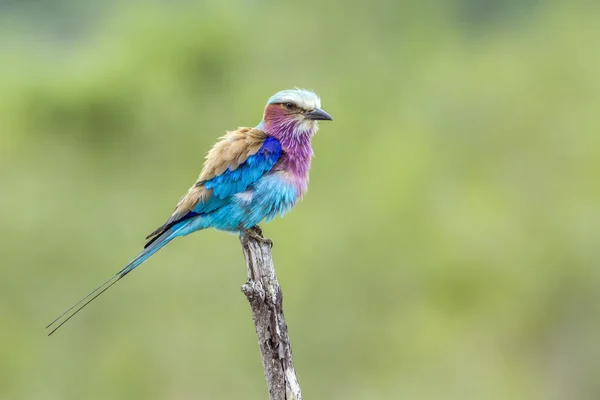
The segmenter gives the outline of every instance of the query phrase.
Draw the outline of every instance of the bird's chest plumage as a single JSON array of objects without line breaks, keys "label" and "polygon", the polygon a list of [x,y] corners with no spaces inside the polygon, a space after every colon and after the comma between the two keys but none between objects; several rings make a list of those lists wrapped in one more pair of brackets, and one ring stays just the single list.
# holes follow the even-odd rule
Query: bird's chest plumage
[{"label": "bird's chest plumage", "polygon": [[282,215],[288,212],[296,203],[299,198],[299,194],[293,178],[287,171],[275,171],[262,177],[250,188],[244,192],[235,195],[235,202],[243,214],[243,224],[246,229],[258,224],[263,220],[269,221],[278,215]]},{"label": "bird's chest plumage", "polygon": [[283,215],[290,211],[307,190],[308,176],[312,154],[312,150],[309,143],[302,152],[295,150],[285,151],[269,173],[262,177],[245,192],[235,195],[235,202],[243,213],[244,227],[249,228],[258,224],[263,220],[268,221],[279,215]]}]

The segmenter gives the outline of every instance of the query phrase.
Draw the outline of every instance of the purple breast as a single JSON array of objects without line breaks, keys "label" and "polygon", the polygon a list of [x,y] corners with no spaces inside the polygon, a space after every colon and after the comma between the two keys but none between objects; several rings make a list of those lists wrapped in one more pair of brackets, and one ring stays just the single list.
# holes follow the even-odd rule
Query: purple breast
[{"label": "purple breast", "polygon": [[281,157],[273,168],[273,171],[282,171],[282,177],[295,187],[298,197],[300,197],[306,192],[308,184],[310,167],[312,155],[312,149],[309,144],[308,148],[305,147],[300,150],[300,148],[286,150],[284,146],[284,151]]}]

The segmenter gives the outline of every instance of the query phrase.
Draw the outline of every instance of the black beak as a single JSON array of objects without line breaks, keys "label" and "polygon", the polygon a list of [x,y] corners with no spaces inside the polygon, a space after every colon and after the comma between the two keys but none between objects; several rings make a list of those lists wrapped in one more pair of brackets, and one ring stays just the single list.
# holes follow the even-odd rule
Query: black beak
[{"label": "black beak", "polygon": [[317,108],[305,114],[306,118],[310,119],[311,120],[326,120],[331,121],[333,120],[331,116],[326,112],[323,110]]}]

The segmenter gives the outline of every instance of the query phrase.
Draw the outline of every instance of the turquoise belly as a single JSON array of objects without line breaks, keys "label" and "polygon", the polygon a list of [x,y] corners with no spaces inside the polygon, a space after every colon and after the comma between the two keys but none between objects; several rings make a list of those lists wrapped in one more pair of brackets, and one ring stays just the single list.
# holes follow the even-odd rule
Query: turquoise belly
[{"label": "turquoise belly", "polygon": [[250,228],[257,225],[263,221],[269,221],[278,215],[283,215],[294,206],[298,198],[296,189],[278,173],[274,173],[261,178],[245,192],[233,195],[226,204],[213,212],[196,217],[185,229],[181,234],[188,234],[194,231],[211,227],[216,229],[228,231],[237,231]]}]

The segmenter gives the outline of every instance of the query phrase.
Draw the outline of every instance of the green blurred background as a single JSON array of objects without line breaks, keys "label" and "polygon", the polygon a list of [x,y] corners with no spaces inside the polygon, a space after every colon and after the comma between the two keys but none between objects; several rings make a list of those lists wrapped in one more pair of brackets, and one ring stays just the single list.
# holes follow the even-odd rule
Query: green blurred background
[{"label": "green blurred background", "polygon": [[310,192],[291,214],[262,227],[272,239],[299,379],[306,399],[600,399],[600,4],[591,1],[473,0],[380,1],[357,3],[342,1],[265,2],[256,0],[218,1],[0,1],[0,236],[0,399],[266,399],[266,388],[248,303],[239,289],[247,276],[237,237],[212,230],[177,240],[48,339],[43,327],[66,307],[117,271],[142,248],[144,236],[164,221],[199,172],[207,149],[227,129],[258,124],[266,99],[278,90],[298,86],[315,89],[336,122],[323,125],[315,140]]}]

